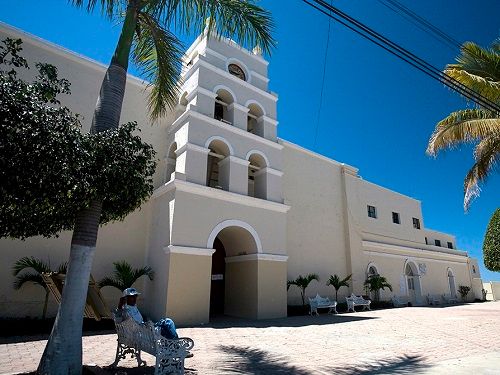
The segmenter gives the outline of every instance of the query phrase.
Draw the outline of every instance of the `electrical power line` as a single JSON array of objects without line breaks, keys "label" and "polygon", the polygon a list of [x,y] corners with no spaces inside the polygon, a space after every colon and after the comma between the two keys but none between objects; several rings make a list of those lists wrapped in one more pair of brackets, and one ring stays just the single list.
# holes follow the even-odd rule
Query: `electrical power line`
[{"label": "electrical power line", "polygon": [[377,0],[383,5],[402,17],[408,20],[420,29],[438,41],[449,47],[455,51],[461,49],[461,43],[454,38],[425,19],[401,3],[396,0]]},{"label": "electrical power line", "polygon": [[324,56],[323,67],[322,79],[320,93],[319,104],[318,109],[317,120],[315,128],[314,142],[314,146],[316,146],[319,127],[320,121],[321,110],[322,108],[323,96],[325,80],[327,64],[328,51],[329,47],[330,36],[331,24],[331,18],[329,18],[328,21],[328,25],[326,43]]},{"label": "electrical power line", "polygon": [[411,65],[425,74],[438,81],[490,111],[500,113],[500,108],[497,104],[454,79],[422,59],[360,22],[333,6],[322,0],[303,0],[304,2],[353,31],[367,39],[397,57]]}]

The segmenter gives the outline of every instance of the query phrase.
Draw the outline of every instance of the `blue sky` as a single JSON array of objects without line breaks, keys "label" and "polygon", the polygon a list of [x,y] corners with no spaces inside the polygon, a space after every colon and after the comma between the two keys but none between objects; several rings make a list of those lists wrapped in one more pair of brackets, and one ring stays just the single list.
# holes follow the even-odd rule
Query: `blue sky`
[{"label": "blue sky", "polygon": [[[500,202],[500,174],[493,174],[467,214],[462,211],[463,178],[473,160],[470,146],[443,153],[436,160],[425,155],[427,141],[437,122],[451,112],[467,106],[466,102],[449,89],[338,24],[332,21],[320,118],[318,114],[328,25],[326,17],[299,0],[263,0],[259,3],[272,12],[277,26],[275,36],[279,45],[270,58],[269,72],[271,89],[279,94],[278,110],[279,136],[332,158],[359,168],[360,175],[365,179],[421,200],[425,227],[457,235],[457,246],[480,259],[483,280],[500,280],[500,273],[487,272],[482,263],[482,243],[487,222]],[[97,14],[90,15],[69,5],[63,0],[26,0],[20,1],[0,0],[1,9],[0,20],[99,61],[109,63],[120,28]],[[479,0],[472,2],[447,0],[399,1],[462,43],[468,39],[486,47],[500,34],[500,2],[496,0]],[[375,0],[337,0],[334,5],[441,69],[453,60],[458,52],[437,41]],[[182,37],[187,47],[196,35]]]}]

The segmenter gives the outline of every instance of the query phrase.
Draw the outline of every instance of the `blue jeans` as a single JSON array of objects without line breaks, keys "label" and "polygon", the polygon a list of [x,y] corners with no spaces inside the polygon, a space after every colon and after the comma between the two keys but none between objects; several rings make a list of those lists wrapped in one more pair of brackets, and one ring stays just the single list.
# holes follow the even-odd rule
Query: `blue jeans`
[{"label": "blue jeans", "polygon": [[175,326],[174,322],[169,318],[164,318],[159,320],[159,321],[155,323],[155,327],[159,327],[160,328],[160,332],[162,336],[168,339],[178,339],[178,337]]}]

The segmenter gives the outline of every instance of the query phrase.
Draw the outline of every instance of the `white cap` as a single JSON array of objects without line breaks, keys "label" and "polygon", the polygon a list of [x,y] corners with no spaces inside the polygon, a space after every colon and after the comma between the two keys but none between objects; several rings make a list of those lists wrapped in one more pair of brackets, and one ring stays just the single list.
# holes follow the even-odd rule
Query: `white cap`
[{"label": "white cap", "polygon": [[134,288],[126,288],[123,292],[123,297],[128,296],[140,295],[142,293],[140,293]]}]

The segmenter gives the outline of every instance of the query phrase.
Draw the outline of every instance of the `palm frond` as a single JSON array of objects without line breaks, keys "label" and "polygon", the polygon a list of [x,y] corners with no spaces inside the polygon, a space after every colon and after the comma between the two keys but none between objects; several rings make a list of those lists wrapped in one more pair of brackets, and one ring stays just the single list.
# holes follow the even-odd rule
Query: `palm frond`
[{"label": "palm frond", "polygon": [[470,142],[500,133],[500,118],[493,118],[491,112],[483,109],[467,109],[454,112],[438,123],[429,141],[427,151],[428,154],[434,156],[442,149],[452,147],[458,144]]},{"label": "palm frond", "polygon": [[467,42],[462,45],[460,54],[456,59],[457,63],[447,65],[445,69],[457,69],[464,70],[471,74],[482,77],[491,81],[500,81],[500,55],[493,49],[486,49],[481,47],[475,43],[471,42]]},{"label": "palm frond", "polygon": [[23,257],[15,262],[12,270],[13,276],[17,276],[21,271],[28,269],[32,269],[38,273],[46,273],[51,272],[49,265],[43,261],[34,257]]},{"label": "palm frond", "polygon": [[471,203],[480,193],[480,189],[479,184],[485,181],[492,170],[498,168],[498,164],[500,160],[500,135],[486,138],[479,142],[475,149],[474,154],[476,162],[468,172],[464,180],[464,210],[468,211]]},{"label": "palm frond", "polygon": [[121,291],[122,291],[127,288],[121,283],[121,282],[110,277],[106,277],[102,279],[101,279],[98,284],[99,288],[104,288],[102,287],[109,286],[114,287]]},{"label": "palm frond", "polygon": [[71,4],[78,8],[86,8],[87,12],[92,13],[95,9],[98,4],[100,4],[100,9],[102,14],[108,18],[112,18],[114,14],[118,14],[124,10],[124,3],[120,0],[68,0]]},{"label": "palm frond", "polygon": [[154,273],[153,269],[149,266],[147,266],[142,268],[133,270],[133,278],[136,280],[143,276],[147,276],[150,280],[153,280],[154,277]]},{"label": "palm frond", "polygon": [[56,272],[56,273],[65,274],[67,273],[68,263],[69,262],[64,262],[60,264]]},{"label": "palm frond", "polygon": [[459,69],[454,66],[452,67],[448,68],[444,72],[445,74],[466,86],[472,90],[483,96],[491,101],[495,103],[500,103],[500,82],[491,80],[478,75],[473,74],[463,69]]},{"label": "palm frond", "polygon": [[133,52],[133,59],[138,68],[142,71],[145,78],[150,82],[151,90],[148,101],[148,106],[151,118],[155,120],[166,114],[168,108],[172,109],[176,104],[179,93],[180,82],[179,79],[181,68],[182,44],[175,35],[159,24],[157,20],[146,12],[139,12],[137,23],[138,27],[135,34]]},{"label": "palm frond", "polygon": [[41,286],[45,289],[47,289],[47,287],[42,278],[41,274],[34,273],[30,272],[27,272],[17,276],[14,282],[13,287],[17,290],[21,288],[25,283],[30,282]]},{"label": "palm frond", "polygon": [[254,1],[216,0],[153,0],[156,16],[168,25],[172,25],[182,32],[202,32],[207,25],[209,33],[214,32],[218,35],[236,39],[241,44],[250,49],[259,46],[265,53],[269,53],[277,45],[272,36],[274,25],[270,12],[256,5]]}]

